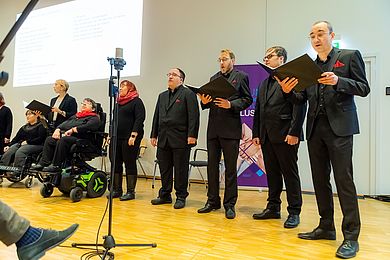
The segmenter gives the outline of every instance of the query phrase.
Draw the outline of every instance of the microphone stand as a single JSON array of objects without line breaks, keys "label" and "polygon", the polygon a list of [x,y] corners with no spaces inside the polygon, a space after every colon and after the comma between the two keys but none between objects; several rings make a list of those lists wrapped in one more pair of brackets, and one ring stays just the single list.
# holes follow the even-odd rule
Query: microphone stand
[{"label": "microphone stand", "polygon": [[[123,58],[106,58],[110,62],[111,68],[111,73],[109,83],[110,111],[110,125],[109,130],[110,142],[110,146],[112,146],[111,162],[110,183],[108,202],[109,209],[108,230],[108,234],[103,237],[104,241],[103,244],[93,244],[73,243],[72,246],[76,248],[86,246],[97,247],[99,246],[104,248],[103,255],[101,259],[104,260],[108,254],[110,259],[113,259],[114,255],[112,252],[109,256],[109,250],[115,247],[157,247],[157,243],[141,244],[117,244],[112,233],[112,225],[113,193],[113,187],[115,175],[114,173],[115,169],[115,162],[117,142],[118,113],[118,107],[117,98],[119,90],[117,86],[115,86],[115,78],[119,84],[120,80],[120,71],[126,63]],[[117,76],[113,76],[113,65],[117,72]]]}]

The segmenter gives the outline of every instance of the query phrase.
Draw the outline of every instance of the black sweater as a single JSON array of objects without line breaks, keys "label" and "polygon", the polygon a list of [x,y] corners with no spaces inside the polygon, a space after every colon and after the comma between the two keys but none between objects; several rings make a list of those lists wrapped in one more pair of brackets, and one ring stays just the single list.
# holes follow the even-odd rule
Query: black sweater
[{"label": "black sweater", "polygon": [[21,143],[24,141],[31,145],[43,145],[45,140],[47,136],[47,130],[43,125],[41,122],[39,122],[33,125],[32,125],[28,123],[20,128],[17,133],[15,137],[12,140],[9,145],[10,146],[17,143]]},{"label": "black sweater", "polygon": [[141,99],[138,97],[134,99],[123,105],[118,105],[118,124],[117,133],[118,139],[128,139],[132,132],[138,132],[137,139],[142,137],[144,133],[144,123],[146,114],[144,105]]}]

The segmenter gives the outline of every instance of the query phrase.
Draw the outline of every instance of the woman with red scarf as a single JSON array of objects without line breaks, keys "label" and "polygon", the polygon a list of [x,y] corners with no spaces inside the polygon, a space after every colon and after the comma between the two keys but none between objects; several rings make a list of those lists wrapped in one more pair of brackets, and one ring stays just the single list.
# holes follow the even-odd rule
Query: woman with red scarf
[{"label": "woman with red scarf", "polygon": [[39,163],[30,168],[34,170],[42,170],[46,172],[59,172],[63,163],[67,158],[71,148],[79,139],[83,139],[92,140],[93,136],[93,132],[98,130],[100,125],[100,119],[96,112],[97,105],[91,98],[85,98],[81,104],[81,110],[77,113],[59,125],[55,130],[52,135],[46,138],[43,149],[43,153]]},{"label": "woman with red scarf", "polygon": [[[135,190],[137,179],[137,171],[136,160],[138,156],[140,145],[144,132],[145,108],[143,103],[139,96],[135,85],[131,82],[127,80],[123,80],[120,85],[118,99],[118,117],[117,140],[117,145],[115,151],[110,147],[110,158],[112,162],[113,152],[115,153],[115,160],[113,198],[118,198],[122,201],[135,199]],[[127,193],[122,196],[123,192],[122,187],[123,164],[125,165],[126,177]]]}]

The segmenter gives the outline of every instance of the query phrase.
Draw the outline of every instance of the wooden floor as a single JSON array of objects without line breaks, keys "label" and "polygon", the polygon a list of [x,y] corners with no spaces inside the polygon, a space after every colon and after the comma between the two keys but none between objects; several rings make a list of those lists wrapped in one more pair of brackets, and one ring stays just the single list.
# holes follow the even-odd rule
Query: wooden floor
[{"label": "wooden floor", "polygon": [[[227,220],[224,216],[224,211],[220,210],[207,214],[199,214],[195,211],[204,205],[206,198],[206,190],[204,184],[192,184],[186,208],[179,210],[173,209],[172,205],[152,206],[149,201],[157,195],[160,181],[155,189],[151,188],[151,181],[141,178],[138,183],[136,200],[124,202],[115,199],[112,232],[117,243],[157,243],[157,247],[119,247],[109,250],[115,254],[115,259],[335,259],[335,252],[342,239],[340,230],[341,216],[337,200],[336,205],[337,241],[305,241],[297,238],[297,233],[311,230],[318,224],[318,217],[314,195],[304,195],[304,203],[300,226],[295,229],[283,229],[283,223],[287,215],[285,208],[285,197],[283,197],[282,220],[254,221],[251,215],[265,206],[268,193],[255,191],[240,191],[236,208],[237,216],[235,220]],[[6,180],[0,185],[0,199],[16,209],[22,215],[30,219],[33,226],[62,229],[75,222],[80,224],[79,231],[62,245],[69,246],[74,242],[81,243],[95,243],[97,230],[107,202],[106,197],[91,199],[85,198],[77,203],[73,203],[56,189],[51,198],[42,198],[39,192],[41,184],[36,180],[32,188],[26,189],[22,183],[12,184]],[[390,259],[390,203],[377,201],[372,199],[359,199],[363,226],[360,238],[360,251],[356,259]],[[45,259],[80,259],[88,250],[64,247],[58,247],[46,253]],[[15,246],[7,247],[0,243],[0,259],[16,259]],[[108,217],[103,222],[99,237],[99,241],[107,232]]]}]

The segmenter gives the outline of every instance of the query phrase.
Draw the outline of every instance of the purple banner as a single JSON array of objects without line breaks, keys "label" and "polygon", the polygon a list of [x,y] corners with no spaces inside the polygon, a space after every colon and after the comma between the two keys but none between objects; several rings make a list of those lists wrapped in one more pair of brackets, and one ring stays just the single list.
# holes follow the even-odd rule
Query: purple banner
[{"label": "purple banner", "polygon": [[236,65],[235,68],[241,71],[246,72],[249,76],[249,86],[254,102],[245,110],[241,111],[242,131],[242,138],[240,142],[240,148],[237,164],[238,186],[262,187],[268,187],[262,152],[260,146],[256,146],[252,144],[252,131],[254,114],[258,87],[261,82],[269,76],[258,64],[252,64],[250,65]]}]

